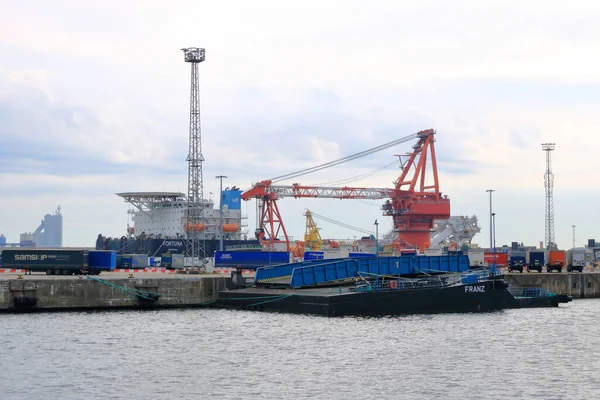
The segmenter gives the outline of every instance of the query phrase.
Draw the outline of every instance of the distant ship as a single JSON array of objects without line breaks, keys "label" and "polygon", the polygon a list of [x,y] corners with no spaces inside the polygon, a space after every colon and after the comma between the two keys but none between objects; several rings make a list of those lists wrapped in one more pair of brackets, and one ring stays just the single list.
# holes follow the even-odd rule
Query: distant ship
[{"label": "distant ship", "polygon": [[[190,228],[187,223],[187,201],[185,195],[179,192],[128,192],[116,194],[134,207],[128,211],[134,225],[127,225],[126,234],[119,238],[104,237],[101,233],[96,240],[96,249],[115,250],[121,254],[147,254],[151,257],[158,256],[166,253],[177,254],[186,254],[186,228]],[[246,226],[241,211],[241,190],[234,188],[222,191],[223,217],[223,239],[224,249],[241,246],[260,246],[259,242],[254,239],[248,240],[242,228]],[[212,199],[202,201],[203,222],[191,228],[199,231],[205,248],[205,257],[212,257],[219,248],[220,230],[220,211],[215,205]]]}]

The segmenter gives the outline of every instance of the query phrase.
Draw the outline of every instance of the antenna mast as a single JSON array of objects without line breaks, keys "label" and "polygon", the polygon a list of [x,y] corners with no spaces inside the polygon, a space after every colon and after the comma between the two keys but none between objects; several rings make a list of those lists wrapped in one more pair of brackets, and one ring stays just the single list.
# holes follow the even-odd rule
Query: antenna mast
[{"label": "antenna mast", "polygon": [[546,171],[544,176],[545,190],[545,236],[546,248],[549,250],[558,250],[555,242],[554,221],[553,191],[554,185],[554,176],[552,172],[551,153],[555,148],[555,143],[543,143],[542,148],[546,153]]}]

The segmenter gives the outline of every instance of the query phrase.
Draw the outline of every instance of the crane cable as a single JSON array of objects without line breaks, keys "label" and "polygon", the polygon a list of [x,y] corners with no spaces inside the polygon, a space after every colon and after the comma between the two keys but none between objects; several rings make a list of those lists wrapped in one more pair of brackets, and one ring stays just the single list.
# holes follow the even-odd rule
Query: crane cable
[{"label": "crane cable", "polygon": [[313,212],[311,210],[311,215],[327,222],[352,230],[363,233],[370,234],[375,234],[375,232],[369,231],[365,229],[356,227],[351,225],[340,222]]},{"label": "crane cable", "polygon": [[403,138],[392,141],[361,152],[319,165],[291,173],[275,177],[270,179],[273,183],[284,180],[294,178],[311,173],[334,166],[378,152],[388,148],[414,139],[419,137],[418,134],[412,134]]},{"label": "crane cable", "polygon": [[396,160],[384,166],[374,170],[368,172],[363,174],[357,175],[353,177],[343,179],[324,183],[317,184],[317,186],[323,186],[343,184],[353,182],[360,179],[370,176],[391,168],[399,164],[399,160]]}]

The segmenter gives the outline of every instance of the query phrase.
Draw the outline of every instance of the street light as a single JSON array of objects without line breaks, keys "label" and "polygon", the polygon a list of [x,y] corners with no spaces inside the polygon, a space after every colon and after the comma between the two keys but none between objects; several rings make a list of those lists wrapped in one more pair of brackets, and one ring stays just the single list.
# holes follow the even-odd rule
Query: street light
[{"label": "street light", "polygon": [[496,253],[495,234],[495,213],[492,213],[492,222],[493,240],[493,265],[495,268],[496,264]]},{"label": "street light", "polygon": [[219,224],[220,228],[219,233],[220,233],[219,238],[219,250],[221,251],[225,250],[223,248],[223,195],[222,182],[225,177],[226,180],[227,176],[221,175],[215,177],[220,180],[220,202],[219,207],[220,213]]},{"label": "street light", "polygon": [[489,210],[490,216],[490,251],[493,247],[493,220],[492,201],[492,193],[496,190],[490,189],[489,189],[485,192],[489,192],[490,204]]},{"label": "street light", "polygon": [[377,218],[374,223],[376,230],[376,257],[378,257],[379,253],[378,236],[378,228],[379,222],[378,224]]}]

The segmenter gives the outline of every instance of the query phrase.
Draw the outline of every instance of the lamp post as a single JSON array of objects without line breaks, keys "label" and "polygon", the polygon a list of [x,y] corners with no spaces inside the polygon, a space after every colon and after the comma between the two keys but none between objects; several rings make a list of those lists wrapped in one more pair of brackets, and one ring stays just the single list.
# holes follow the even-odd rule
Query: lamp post
[{"label": "lamp post", "polygon": [[223,195],[222,182],[225,177],[226,180],[227,176],[221,175],[215,177],[220,180],[220,201],[219,208],[220,212],[219,223],[220,228],[219,229],[219,250],[221,251],[225,250],[223,248]]},{"label": "lamp post", "polygon": [[492,213],[492,223],[493,241],[493,265],[495,268],[496,264],[496,253],[495,234],[495,213]]},{"label": "lamp post", "polygon": [[378,235],[378,228],[379,222],[378,224],[377,218],[374,223],[376,230],[376,257],[380,256],[379,255]]},{"label": "lamp post", "polygon": [[573,233],[573,246],[571,247],[575,248],[576,246],[576,242],[575,231],[576,225],[572,225]]},{"label": "lamp post", "polygon": [[489,208],[490,220],[490,251],[493,247],[493,220],[492,201],[492,193],[496,190],[490,189],[489,189],[485,191],[490,193],[489,194],[489,198],[490,204]]}]

